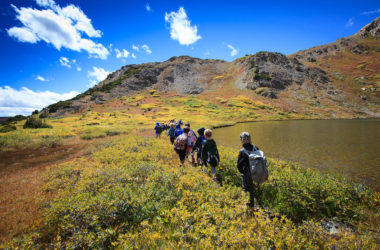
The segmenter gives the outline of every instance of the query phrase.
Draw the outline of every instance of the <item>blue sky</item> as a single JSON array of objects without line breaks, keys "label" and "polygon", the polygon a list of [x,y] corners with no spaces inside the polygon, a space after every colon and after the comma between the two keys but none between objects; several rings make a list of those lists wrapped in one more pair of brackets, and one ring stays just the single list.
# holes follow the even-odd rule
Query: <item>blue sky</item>
[{"label": "blue sky", "polygon": [[102,80],[110,72],[117,70],[123,65],[166,60],[172,56],[187,55],[202,58],[211,58],[231,61],[239,57],[265,50],[289,54],[315,46],[335,41],[336,39],[356,33],[360,28],[380,15],[380,1],[196,1],[176,0],[172,1],[82,0],[61,1],[57,0],[1,0],[0,5],[0,103],[0,116],[27,114],[59,100],[69,98]]}]

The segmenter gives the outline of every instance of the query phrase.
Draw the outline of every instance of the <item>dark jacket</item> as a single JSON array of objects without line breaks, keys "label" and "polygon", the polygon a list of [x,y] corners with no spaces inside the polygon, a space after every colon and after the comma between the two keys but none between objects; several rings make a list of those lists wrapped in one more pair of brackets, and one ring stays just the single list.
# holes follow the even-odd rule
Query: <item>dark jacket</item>
[{"label": "dark jacket", "polygon": [[219,162],[220,160],[220,159],[216,144],[214,140],[212,138],[211,140],[207,140],[202,150],[202,160],[205,162],[207,162],[209,154],[212,155],[216,155],[216,156]]},{"label": "dark jacket", "polygon": [[245,149],[249,151],[251,151],[256,147],[258,151],[258,149],[257,147],[249,143],[245,143],[247,144],[244,144],[242,149],[240,151],[238,156],[237,165],[239,172],[243,174],[247,173],[247,172],[249,169],[249,159],[247,153],[243,150]]},{"label": "dark jacket", "polygon": [[202,141],[205,140],[204,136],[199,136],[196,141],[193,148],[193,151],[197,151],[197,152],[201,153],[202,147]]}]

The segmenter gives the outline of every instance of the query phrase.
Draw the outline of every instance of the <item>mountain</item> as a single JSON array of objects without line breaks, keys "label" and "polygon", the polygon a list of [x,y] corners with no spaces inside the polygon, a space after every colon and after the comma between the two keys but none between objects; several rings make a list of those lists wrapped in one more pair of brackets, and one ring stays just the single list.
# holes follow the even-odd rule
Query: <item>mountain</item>
[{"label": "mountain", "polygon": [[339,39],[335,42],[301,51],[291,55],[285,55],[275,52],[260,52],[242,57],[230,62],[208,59],[204,60],[187,56],[173,57],[163,62],[127,65],[112,73],[103,81],[81,94],[70,100],[61,102],[51,105],[45,110],[56,116],[85,111],[98,105],[106,105],[110,100],[126,96],[136,95],[143,91],[153,89],[163,95],[173,93],[184,95],[198,95],[216,91],[220,97],[229,96],[233,94],[245,94],[264,103],[270,104],[281,110],[325,118],[334,117],[380,117],[380,16],[372,22],[364,27],[357,33],[351,36]]}]

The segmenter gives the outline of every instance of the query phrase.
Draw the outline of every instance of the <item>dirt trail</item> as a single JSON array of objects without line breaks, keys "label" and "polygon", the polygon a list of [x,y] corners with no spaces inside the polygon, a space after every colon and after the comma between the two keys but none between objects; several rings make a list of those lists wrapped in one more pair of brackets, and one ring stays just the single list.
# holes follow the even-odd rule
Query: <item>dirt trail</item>
[{"label": "dirt trail", "polygon": [[79,139],[73,139],[68,141],[62,146],[54,148],[46,148],[31,150],[31,149],[12,151],[0,151],[0,244],[5,241],[9,240],[39,224],[40,214],[39,208],[40,192],[44,184],[44,174],[48,166],[70,160],[74,158],[88,154],[91,150],[91,146],[95,146],[105,140],[80,141]]}]

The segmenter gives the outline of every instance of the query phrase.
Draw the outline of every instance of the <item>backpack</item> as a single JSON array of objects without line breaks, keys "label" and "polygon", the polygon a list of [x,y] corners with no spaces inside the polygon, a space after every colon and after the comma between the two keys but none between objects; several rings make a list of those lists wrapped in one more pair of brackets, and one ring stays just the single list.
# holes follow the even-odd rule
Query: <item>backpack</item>
[{"label": "backpack", "polygon": [[266,162],[266,157],[265,157],[263,152],[254,147],[255,148],[251,151],[244,149],[245,153],[248,155],[249,159],[250,169],[252,180],[258,183],[259,184],[264,182],[268,179],[269,173],[268,175],[268,170]]},{"label": "backpack", "polygon": [[174,144],[174,148],[176,151],[180,150],[184,150],[186,147],[187,142],[188,138],[189,137],[185,134],[181,134],[181,135],[177,137]]},{"label": "backpack", "polygon": [[156,128],[156,132],[158,133],[161,133],[162,132],[162,128],[159,124]]},{"label": "backpack", "polygon": [[197,136],[195,134],[193,130],[190,130],[188,134],[188,135],[190,138],[191,145],[195,145],[194,144],[197,139]]},{"label": "backpack", "polygon": [[[206,162],[210,164],[211,166],[215,167],[219,165],[219,160],[217,154],[217,148],[215,143],[213,140],[209,141],[207,139],[205,143],[201,143],[203,144],[203,148],[207,146],[207,150],[205,153],[208,155],[204,157],[206,158]],[[211,143],[211,148],[210,146]]]}]

